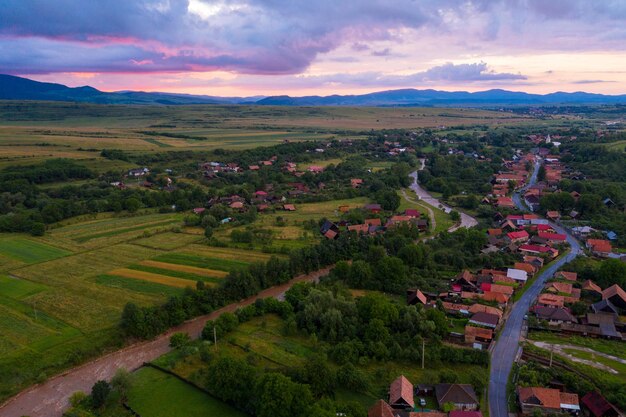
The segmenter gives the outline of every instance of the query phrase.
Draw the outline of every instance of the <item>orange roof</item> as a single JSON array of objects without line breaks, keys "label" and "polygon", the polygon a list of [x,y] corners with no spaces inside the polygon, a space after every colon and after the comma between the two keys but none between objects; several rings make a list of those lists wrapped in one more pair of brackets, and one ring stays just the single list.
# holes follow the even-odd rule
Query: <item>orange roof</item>
[{"label": "orange roof", "polygon": [[470,313],[475,314],[473,313],[483,312],[496,315],[500,318],[502,318],[502,314],[503,314],[501,310],[495,307],[476,303],[476,304],[471,305],[468,310]]},{"label": "orange roof", "polygon": [[582,288],[583,290],[594,291],[598,293],[602,294],[602,290],[601,287],[600,287],[592,281],[591,280],[587,280],[582,284]]},{"label": "orange roof", "polygon": [[374,218],[370,219],[366,219],[365,221],[365,224],[373,226],[381,226],[382,223],[380,218]]},{"label": "orange roof", "polygon": [[536,387],[520,387],[518,390],[520,402],[525,403],[531,403],[534,405],[539,401],[539,405],[545,408],[560,410],[561,407],[560,394],[559,390],[555,389]]},{"label": "orange roof", "polygon": [[488,229],[487,233],[491,236],[498,236],[502,235],[503,232],[502,229],[498,228],[494,229]]},{"label": "orange roof", "polygon": [[488,291],[483,294],[482,299],[486,301],[495,301],[501,304],[503,304],[507,303],[510,297],[509,295],[501,293],[490,291]]},{"label": "orange roof", "polygon": [[563,307],[564,305],[564,297],[559,295],[549,294],[540,294],[537,299],[538,304],[547,305],[545,306]]},{"label": "orange roof", "polygon": [[378,400],[368,411],[368,417],[394,417],[393,410],[386,402],[382,400]]},{"label": "orange roof", "polygon": [[617,284],[615,284],[610,287],[602,291],[602,299],[612,298],[612,297],[617,295],[619,297],[626,302],[626,292]]},{"label": "orange roof", "polygon": [[491,329],[481,328],[476,327],[467,325],[465,328],[465,334],[466,336],[470,335],[474,337],[479,337],[487,340],[491,340],[493,337],[493,332]]},{"label": "orange roof", "polygon": [[491,292],[494,292],[508,295],[512,295],[514,291],[514,288],[510,286],[505,285],[491,284],[490,289]]},{"label": "orange roof", "polygon": [[414,407],[413,385],[411,383],[407,378],[402,375],[392,382],[390,386],[389,403],[392,404],[399,402],[405,403],[412,407]]},{"label": "orange roof", "polygon": [[560,271],[555,274],[555,275],[557,278],[561,278],[572,281],[576,281],[577,279],[577,273],[574,272]]},{"label": "orange roof", "polygon": [[519,269],[525,271],[530,274],[534,274],[535,270],[535,268],[533,265],[526,263],[515,262],[514,267],[515,269]]},{"label": "orange roof", "polygon": [[588,239],[587,241],[587,245],[593,250],[591,251],[604,252],[611,252],[612,248],[611,244],[608,240],[598,239]]},{"label": "orange roof", "polygon": [[545,285],[548,291],[552,290],[558,293],[572,294],[573,285],[571,283],[553,282]]}]

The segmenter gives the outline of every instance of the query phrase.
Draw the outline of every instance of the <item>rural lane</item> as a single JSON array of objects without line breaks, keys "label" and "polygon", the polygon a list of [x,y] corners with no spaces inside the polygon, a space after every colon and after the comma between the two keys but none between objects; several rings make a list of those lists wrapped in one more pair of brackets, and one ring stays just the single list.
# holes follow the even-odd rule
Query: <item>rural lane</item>
[{"label": "rural lane", "polygon": [[[498,339],[491,353],[491,363],[488,395],[489,399],[490,417],[508,417],[507,385],[512,366],[518,353],[520,339],[524,318],[532,304],[542,290],[547,279],[551,277],[557,270],[574,259],[582,253],[579,242],[565,229],[554,223],[550,222],[550,226],[558,232],[566,235],[570,248],[569,252],[552,263],[542,272],[513,306],[509,317],[506,321]],[[518,209],[523,211],[527,210],[521,202],[521,193],[525,188],[515,193],[513,199]],[[539,166],[538,162],[529,182],[529,186],[536,182]]]},{"label": "rural lane", "polygon": [[[454,209],[442,203],[437,199],[432,196],[429,192],[419,185],[418,178],[418,171],[415,171],[409,174],[413,181],[410,187],[416,194],[420,200],[425,202],[436,208],[441,208],[445,213],[449,213]],[[460,213],[461,219],[459,224],[452,227],[447,231],[452,232],[462,227],[468,228],[475,227],[478,223],[476,219],[466,213],[456,210]],[[425,159],[420,159],[421,166],[419,171],[423,170],[425,166]],[[435,219],[431,211],[431,219]]]},{"label": "rural lane", "polygon": [[199,338],[206,322],[215,319],[225,312],[233,312],[239,308],[254,303],[257,299],[274,297],[279,298],[296,283],[318,281],[320,277],[327,275],[332,267],[327,267],[308,274],[298,276],[284,284],[264,290],[256,295],[236,303],[230,304],[211,313],[188,321],[170,330],[153,340],[134,344],[67,371],[20,393],[0,406],[0,417],[20,417],[26,415],[32,417],[60,417],[65,409],[69,408],[69,397],[76,391],[90,392],[92,386],[99,380],[111,380],[118,368],[124,368],[130,371],[134,370],[142,366],[144,362],[149,362],[170,351],[169,338],[173,333],[182,332],[188,333],[192,338]]}]

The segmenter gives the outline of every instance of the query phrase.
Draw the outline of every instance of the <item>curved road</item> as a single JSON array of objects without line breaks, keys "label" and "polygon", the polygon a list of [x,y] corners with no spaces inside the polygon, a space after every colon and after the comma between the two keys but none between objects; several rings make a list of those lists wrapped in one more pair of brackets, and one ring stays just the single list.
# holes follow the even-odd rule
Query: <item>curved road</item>
[{"label": "curved road", "polygon": [[124,368],[132,371],[142,366],[144,362],[151,361],[170,351],[169,339],[172,334],[178,332],[186,332],[193,338],[199,338],[207,320],[213,320],[226,312],[232,312],[241,307],[251,304],[259,298],[282,297],[287,290],[297,282],[308,281],[317,281],[321,277],[328,274],[331,268],[327,267],[306,275],[301,275],[284,284],[264,290],[256,295],[236,303],[231,304],[206,315],[188,321],[170,330],[153,340],[134,344],[56,376],[43,383],[27,389],[0,406],[0,417],[18,417],[27,415],[31,417],[60,417],[65,409],[69,407],[69,397],[76,391],[90,392],[92,386],[99,380],[111,380],[118,368]]},{"label": "curved road", "polygon": [[[441,208],[446,213],[450,213],[453,209],[432,196],[432,195],[418,184],[418,171],[414,171],[409,175],[413,178],[413,182],[410,187],[414,191],[421,201],[425,202],[436,208]],[[460,214],[461,218],[461,223],[449,229],[450,233],[461,227],[469,228],[474,227],[478,224],[476,219],[461,211],[457,210]],[[425,165],[425,159],[420,159],[421,164],[420,171],[424,169]],[[430,217],[434,220],[434,215]]]},{"label": "curved road", "polygon": [[[524,318],[531,305],[540,293],[547,279],[551,277],[558,269],[575,258],[582,253],[579,242],[565,229],[551,222],[549,223],[558,233],[566,234],[568,242],[571,248],[568,254],[561,257],[542,272],[517,302],[513,306],[509,317],[506,322],[491,354],[491,364],[488,397],[489,395],[489,408],[491,417],[508,417],[507,385],[512,366],[518,353],[520,339]],[[528,186],[514,194],[513,199],[518,209],[524,211],[526,210],[521,201],[521,193],[529,186],[535,183],[537,179],[537,175],[540,164],[537,163]]]}]

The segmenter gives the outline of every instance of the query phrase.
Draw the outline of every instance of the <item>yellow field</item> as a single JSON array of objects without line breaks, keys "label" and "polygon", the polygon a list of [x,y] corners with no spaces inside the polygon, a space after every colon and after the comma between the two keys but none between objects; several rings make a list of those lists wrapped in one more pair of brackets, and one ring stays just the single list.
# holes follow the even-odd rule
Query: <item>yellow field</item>
[{"label": "yellow field", "polygon": [[108,272],[112,275],[119,276],[126,278],[138,279],[180,288],[193,287],[195,286],[194,281],[146,272],[122,268]]},{"label": "yellow field", "polygon": [[227,276],[228,272],[223,271],[219,270],[215,270],[190,266],[186,265],[174,264],[150,260],[146,260],[139,263],[139,265],[149,266],[167,270],[175,271],[186,272],[199,275],[208,277],[223,278]]}]

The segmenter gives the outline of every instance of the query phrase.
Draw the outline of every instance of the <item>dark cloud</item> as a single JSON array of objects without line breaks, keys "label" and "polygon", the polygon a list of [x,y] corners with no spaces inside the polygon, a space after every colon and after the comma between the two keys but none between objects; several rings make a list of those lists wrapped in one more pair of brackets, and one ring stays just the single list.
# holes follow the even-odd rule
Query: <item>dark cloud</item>
[{"label": "dark cloud", "polygon": [[[138,71],[145,72],[222,70],[254,74],[297,74],[306,69],[319,55],[348,44],[355,53],[371,50],[374,41],[402,41],[404,36],[413,42],[428,42],[431,37],[446,33],[466,45],[498,44],[502,48],[506,46],[541,49],[624,49],[626,36],[623,22],[626,17],[626,2],[622,0],[587,1],[582,0],[374,0],[107,0],[3,0],[0,13],[0,48],[5,54],[0,60],[0,71],[18,73],[28,68],[31,72],[85,71],[110,72]],[[427,76],[454,76],[453,71],[469,71],[464,76],[476,74],[476,68],[443,69],[439,75],[432,73]],[[389,48],[370,52],[375,56],[388,56]],[[484,71],[475,75],[481,79],[497,76]],[[27,54],[18,48],[30,47]],[[538,40],[529,43],[525,37]],[[581,42],[571,42],[575,36]]]}]

